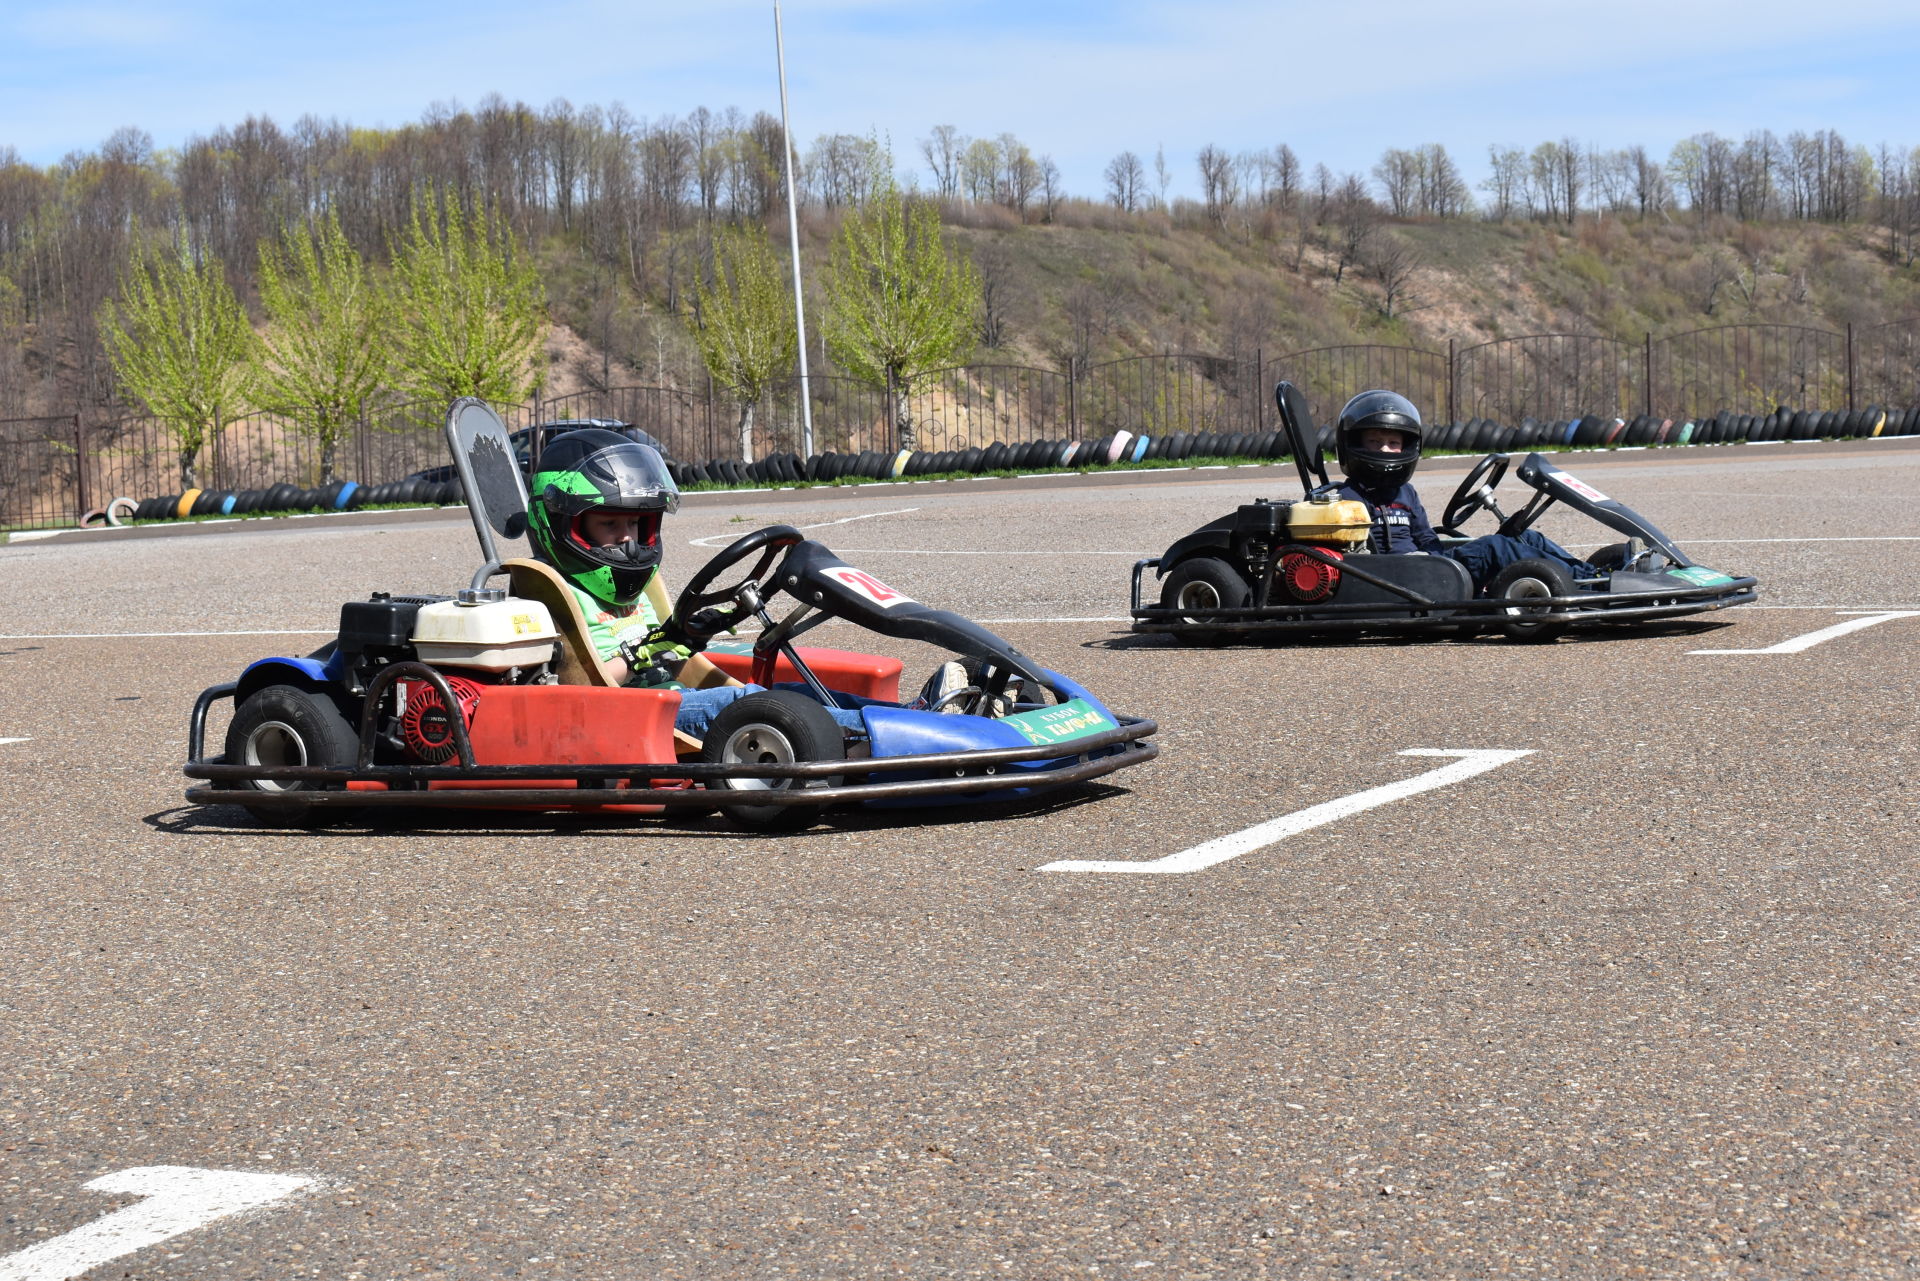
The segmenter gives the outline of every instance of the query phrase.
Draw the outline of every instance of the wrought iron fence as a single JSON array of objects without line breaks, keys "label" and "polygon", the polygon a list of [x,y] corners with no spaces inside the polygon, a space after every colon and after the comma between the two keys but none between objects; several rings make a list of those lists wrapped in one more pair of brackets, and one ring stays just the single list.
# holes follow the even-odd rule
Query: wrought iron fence
[{"label": "wrought iron fence", "polygon": [[[1046,439],[1091,439],[1121,431],[1157,437],[1180,432],[1262,432],[1277,428],[1270,386],[1283,377],[1304,388],[1316,418],[1328,422],[1348,396],[1381,385],[1406,393],[1436,422],[1483,418],[1510,424],[1592,415],[1698,417],[1724,411],[1766,414],[1779,406],[1817,411],[1920,404],[1920,317],[1858,330],[1765,324],[1723,326],[1631,342],[1590,334],[1528,335],[1441,350],[1360,343],[1239,359],[1174,352],[1057,369],[1003,364],[954,367],[923,376],[908,387],[880,387],[828,372],[809,379],[815,452],[916,448],[935,451]],[[183,491],[180,436],[161,419],[133,416],[104,421],[70,414],[0,421],[0,529],[69,525],[115,496],[150,497]],[[611,418],[646,429],[679,459],[740,457],[742,408],[710,383],[699,387],[631,386],[498,406],[509,427],[566,418]],[[213,423],[195,460],[195,484],[211,490],[322,484],[322,444],[297,415],[255,413]],[[353,423],[333,446],[337,476],[374,485],[445,464],[440,404],[382,405]],[[801,450],[800,386],[796,378],[777,385],[752,406],[749,453]]]}]

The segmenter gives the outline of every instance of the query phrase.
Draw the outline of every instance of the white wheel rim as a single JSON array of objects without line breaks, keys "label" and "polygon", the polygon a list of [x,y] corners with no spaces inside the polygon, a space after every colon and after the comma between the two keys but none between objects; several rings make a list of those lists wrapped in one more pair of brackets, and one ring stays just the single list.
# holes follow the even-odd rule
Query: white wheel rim
[{"label": "white wheel rim", "polygon": [[[274,720],[261,723],[248,734],[244,751],[244,764],[255,767],[306,766],[308,758],[304,739],[294,727],[283,721]],[[263,779],[254,781],[254,787],[261,791],[277,791],[298,790],[299,783]]]},{"label": "white wheel rim", "polygon": [[1183,585],[1177,595],[1176,600],[1177,607],[1184,610],[1207,610],[1221,608],[1221,599],[1217,588],[1211,583],[1196,580]]},{"label": "white wheel rim", "polygon": [[[722,762],[731,765],[783,765],[797,763],[797,754],[791,742],[782,732],[766,724],[748,724],[737,729],[726,739],[721,756]],[[794,779],[730,778],[723,781],[732,790],[785,790],[796,784]]]}]

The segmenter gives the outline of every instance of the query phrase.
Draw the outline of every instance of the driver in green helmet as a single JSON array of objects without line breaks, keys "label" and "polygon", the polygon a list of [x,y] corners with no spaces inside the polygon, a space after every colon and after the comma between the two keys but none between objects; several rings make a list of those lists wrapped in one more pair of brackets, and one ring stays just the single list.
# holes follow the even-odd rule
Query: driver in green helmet
[{"label": "driver in green helmet", "polygon": [[[577,600],[596,651],[603,660],[624,659],[636,674],[631,683],[659,687],[673,684],[670,675],[708,638],[677,630],[665,636],[645,591],[661,566],[661,517],[678,509],[680,493],[657,449],[606,429],[590,428],[564,433],[547,442],[529,485],[528,539],[536,555],[559,571]],[[682,691],[676,729],[700,737],[721,708],[761,686],[728,685]],[[948,663],[937,672],[922,700],[935,699],[968,683],[960,663]],[[843,728],[864,729],[857,705],[870,701],[842,695],[856,706],[831,706],[826,709]]]}]

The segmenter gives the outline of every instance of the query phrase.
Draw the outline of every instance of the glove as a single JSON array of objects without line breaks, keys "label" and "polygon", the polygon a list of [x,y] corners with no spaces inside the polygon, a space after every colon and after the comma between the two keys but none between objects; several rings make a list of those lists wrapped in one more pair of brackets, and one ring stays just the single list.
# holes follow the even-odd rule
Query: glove
[{"label": "glove", "polygon": [[632,673],[632,683],[643,686],[658,686],[670,683],[695,650],[679,638],[662,634],[664,629],[658,627],[639,643],[623,643],[618,650]]},{"label": "glove", "polygon": [[723,604],[695,610],[685,620],[669,619],[662,629],[683,638],[697,647],[702,647],[715,636],[724,631],[731,632],[737,627],[742,614],[737,606]]}]

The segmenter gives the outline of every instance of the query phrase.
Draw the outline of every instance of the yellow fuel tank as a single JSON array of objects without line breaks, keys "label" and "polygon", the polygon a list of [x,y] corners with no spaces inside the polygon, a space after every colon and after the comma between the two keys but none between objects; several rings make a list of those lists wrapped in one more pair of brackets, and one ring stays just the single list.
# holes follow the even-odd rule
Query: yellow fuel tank
[{"label": "yellow fuel tank", "polygon": [[1311,544],[1326,544],[1345,547],[1355,547],[1366,543],[1371,527],[1371,521],[1366,504],[1352,499],[1323,498],[1293,503],[1288,513],[1288,537],[1294,541]]}]

